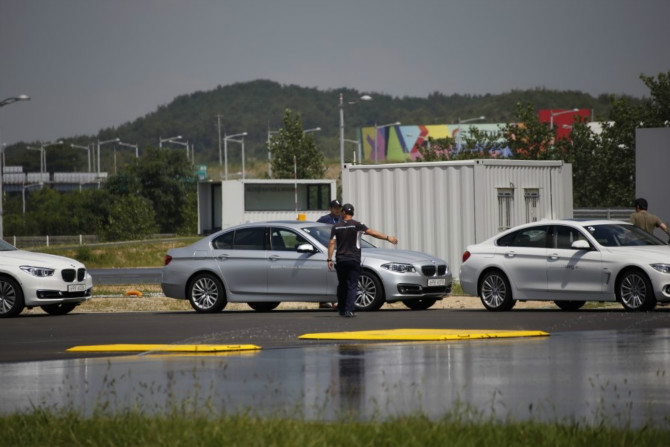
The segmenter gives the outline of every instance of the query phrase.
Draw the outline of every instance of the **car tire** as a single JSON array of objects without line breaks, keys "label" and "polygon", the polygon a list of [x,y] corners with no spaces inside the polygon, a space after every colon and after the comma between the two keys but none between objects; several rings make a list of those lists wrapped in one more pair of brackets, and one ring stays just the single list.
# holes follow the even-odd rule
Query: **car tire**
[{"label": "car tire", "polygon": [[585,305],[585,301],[554,301],[554,302],[561,310],[568,311],[576,311],[578,310]]},{"label": "car tire", "polygon": [[46,305],[40,306],[45,312],[51,315],[64,315],[72,311],[76,306],[77,308],[78,303],[61,303],[57,304]]},{"label": "car tire", "polygon": [[480,280],[478,289],[480,298],[486,309],[492,311],[508,311],[512,309],[516,303],[513,297],[509,281],[504,273],[499,270],[494,269],[484,273]]},{"label": "car tire", "polygon": [[201,273],[192,278],[188,285],[187,291],[187,295],[192,307],[199,313],[216,313],[224,309],[227,304],[226,294],[223,285],[217,276],[209,273]]},{"label": "car tire", "polygon": [[385,301],[385,293],[382,285],[379,279],[373,274],[366,271],[362,271],[359,279],[357,295],[355,306],[357,311],[375,311],[381,308]]},{"label": "car tire", "polygon": [[21,313],[25,306],[24,303],[24,298],[22,290],[16,281],[9,277],[3,277],[0,277],[0,318],[9,317],[13,317]]},{"label": "car tire", "polygon": [[418,299],[410,299],[402,301],[405,306],[412,310],[425,310],[429,308],[434,305],[437,299],[433,298],[422,298]]},{"label": "car tire", "polygon": [[271,311],[277,307],[279,306],[280,302],[247,302],[248,306],[252,308],[254,310],[260,312],[267,312]]},{"label": "car tire", "polygon": [[646,274],[638,269],[633,268],[624,271],[620,276],[616,289],[616,296],[626,310],[631,311],[648,311],[653,310],[656,305],[656,300],[652,286],[650,281]]}]

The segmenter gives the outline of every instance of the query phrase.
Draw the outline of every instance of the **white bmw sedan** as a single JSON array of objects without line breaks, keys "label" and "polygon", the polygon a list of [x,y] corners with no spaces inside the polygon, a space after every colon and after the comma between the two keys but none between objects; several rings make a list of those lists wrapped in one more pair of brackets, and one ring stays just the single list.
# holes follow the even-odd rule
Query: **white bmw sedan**
[{"label": "white bmw sedan", "polygon": [[552,301],[563,310],[578,310],[588,301],[610,302],[619,301],[629,311],[651,311],[658,302],[670,302],[670,246],[659,239],[628,223],[605,220],[551,220],[522,225],[506,231],[479,244],[468,246],[463,255],[459,281],[465,293],[479,296],[484,306],[490,311],[504,311],[512,309],[516,302],[533,300]]},{"label": "white bmw sedan", "polygon": [[21,250],[0,239],[0,317],[12,317],[21,313],[24,308],[40,307],[46,312],[53,315],[61,315],[66,314],[83,302],[91,298],[93,281],[85,266],[79,262],[70,258]]}]

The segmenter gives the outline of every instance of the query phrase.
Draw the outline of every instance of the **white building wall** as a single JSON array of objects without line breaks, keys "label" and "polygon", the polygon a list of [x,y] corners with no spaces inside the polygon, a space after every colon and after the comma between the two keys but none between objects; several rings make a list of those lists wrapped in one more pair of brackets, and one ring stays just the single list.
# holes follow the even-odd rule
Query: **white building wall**
[{"label": "white building wall", "polygon": [[[397,236],[399,240],[398,248],[422,251],[447,260],[454,275],[458,275],[462,254],[469,244],[480,242],[498,233],[498,188],[511,188],[515,194],[511,226],[526,222],[524,193],[526,188],[539,189],[540,197],[537,218],[572,217],[571,166],[560,162],[493,160],[468,160],[466,161],[347,166],[343,174],[343,203],[351,202],[356,208],[356,219],[375,229]],[[370,241],[378,246],[392,248],[390,244],[374,239]]]},{"label": "white building wall", "polygon": [[[635,171],[635,198],[641,197],[647,199],[650,213],[657,215],[666,225],[670,225],[670,202],[667,197],[669,184],[667,169],[670,159],[670,128],[646,128],[636,130]],[[667,236],[658,227],[654,234],[663,240],[667,240]]]},{"label": "white building wall", "polygon": [[[270,220],[297,220],[299,215],[309,221],[314,221],[328,212],[328,202],[336,198],[337,190],[336,181],[328,179],[318,180],[297,180],[298,190],[298,204],[306,203],[305,192],[301,189],[305,185],[330,185],[330,197],[325,204],[324,210],[304,210],[299,206],[297,211],[293,209],[271,210],[245,210],[245,185],[281,185],[293,187],[297,182],[290,180],[239,180],[225,181],[215,184],[211,182],[202,182],[198,184],[198,232],[201,234],[212,231],[212,222],[220,220],[220,229],[248,222],[254,222]],[[221,187],[220,209],[214,202],[218,200],[212,193],[214,187]],[[272,191],[268,191],[266,200],[273,201]],[[292,195],[291,204],[295,203]]]}]

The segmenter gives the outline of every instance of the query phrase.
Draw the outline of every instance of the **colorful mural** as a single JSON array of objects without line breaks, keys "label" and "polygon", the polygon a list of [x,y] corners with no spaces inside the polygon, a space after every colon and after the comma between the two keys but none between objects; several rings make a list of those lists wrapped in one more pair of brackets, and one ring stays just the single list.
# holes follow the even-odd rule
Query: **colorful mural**
[{"label": "colorful mural", "polygon": [[[358,154],[361,161],[375,163],[414,161],[421,156],[417,148],[427,143],[429,137],[434,140],[441,139],[451,136],[454,140],[458,140],[458,133],[461,132],[461,138],[467,138],[469,128],[475,128],[485,132],[497,133],[504,124],[500,123],[490,123],[488,124],[461,124],[459,129],[459,124],[435,125],[402,125],[383,127],[364,127],[360,129],[362,154]],[[450,151],[460,149],[452,147]]]}]

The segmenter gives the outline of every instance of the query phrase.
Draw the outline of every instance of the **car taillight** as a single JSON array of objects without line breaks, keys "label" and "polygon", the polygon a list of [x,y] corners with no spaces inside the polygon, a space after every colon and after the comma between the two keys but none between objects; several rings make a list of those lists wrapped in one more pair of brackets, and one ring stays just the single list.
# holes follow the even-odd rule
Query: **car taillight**
[{"label": "car taillight", "polygon": [[172,258],[170,255],[166,255],[164,261],[164,265],[168,265],[171,262]]},{"label": "car taillight", "polygon": [[465,263],[469,258],[471,255],[471,253],[470,252],[466,250],[463,254],[462,257],[462,263]]}]

